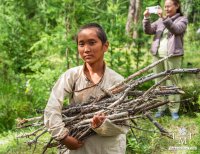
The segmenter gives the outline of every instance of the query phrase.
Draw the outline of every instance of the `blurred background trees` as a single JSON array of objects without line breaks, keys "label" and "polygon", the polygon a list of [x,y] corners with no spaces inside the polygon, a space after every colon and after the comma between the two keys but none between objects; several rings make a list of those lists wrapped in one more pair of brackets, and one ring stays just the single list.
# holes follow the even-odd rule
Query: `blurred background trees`
[{"label": "blurred background trees", "polygon": [[[0,132],[11,130],[14,126],[16,117],[29,117],[36,114],[38,110],[43,110],[46,104],[52,86],[62,72],[69,68],[79,65],[82,63],[77,52],[76,44],[74,39],[78,28],[85,23],[96,22],[102,25],[107,32],[110,43],[110,47],[105,56],[107,65],[125,77],[133,73],[137,70],[151,63],[151,56],[149,51],[152,38],[144,34],[142,30],[142,26],[143,12],[147,6],[159,5],[163,6],[164,0],[152,1],[154,0],[146,0],[142,1],[138,0],[81,0],[77,1],[71,0],[6,0],[0,0],[0,93]],[[196,32],[200,27],[200,4],[199,0],[182,0],[182,9],[184,13],[189,19],[189,24],[185,39],[185,57],[183,67],[199,67],[200,53],[200,48],[199,44],[200,34]],[[195,88],[195,104],[200,102],[199,98],[198,81],[195,85],[190,82],[192,89],[188,92],[188,97],[193,97]],[[156,20],[157,16],[153,15],[151,20]]]}]

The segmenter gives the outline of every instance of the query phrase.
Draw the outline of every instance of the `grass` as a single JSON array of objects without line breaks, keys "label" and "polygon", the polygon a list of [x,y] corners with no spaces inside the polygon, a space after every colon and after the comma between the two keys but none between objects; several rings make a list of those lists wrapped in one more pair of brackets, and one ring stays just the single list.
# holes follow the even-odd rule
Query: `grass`
[{"label": "grass", "polygon": [[[169,133],[175,137],[173,139],[160,135],[160,133],[155,133],[137,130],[134,131],[137,137],[138,142],[132,137],[134,136],[129,136],[128,141],[127,154],[141,154],[145,153],[154,154],[172,154],[170,153],[183,154],[185,153],[190,154],[199,154],[200,152],[200,136],[199,138],[200,124],[199,125],[200,113],[196,113],[194,117],[192,117],[188,114],[181,115],[179,120],[173,121],[175,120],[171,120],[171,116],[168,114],[162,118],[158,119],[158,121]],[[157,131],[158,132],[152,124],[148,122],[140,121],[140,122],[139,126],[143,128],[149,129],[153,131]],[[196,150],[183,150],[183,148],[192,148]],[[179,150],[170,150],[170,146],[172,148],[179,148]]]},{"label": "grass", "polygon": [[[137,127],[142,127],[140,128],[151,130],[152,132],[143,131],[134,129],[134,133],[136,134],[137,140],[131,135],[131,130],[128,134],[127,154],[173,154],[171,153],[180,154],[200,154],[200,138],[199,134],[200,128],[200,113],[191,114],[189,113],[180,115],[180,119],[176,121],[172,120],[170,114],[166,113],[167,114],[163,117],[156,120],[169,132],[174,136],[174,140],[169,138],[161,135],[157,129],[155,128],[153,124],[147,121],[141,120],[137,121],[138,125]],[[39,139],[36,147],[35,152],[34,150],[34,146],[30,147],[25,143],[31,139],[26,138],[24,139],[17,139],[17,135],[24,133],[19,131],[11,131],[4,133],[0,135],[0,154],[31,154],[33,151],[36,154],[42,153],[43,147],[48,140],[50,135],[45,135]],[[51,148],[45,153],[50,154],[57,154],[57,148]],[[184,147],[189,148],[195,148],[195,150],[179,150]],[[169,147],[175,147],[180,149],[178,150],[170,150]],[[182,132],[182,137],[180,130],[186,130]]]},{"label": "grass", "polygon": [[[16,131],[12,132],[11,131],[0,135],[0,154],[30,154],[34,152],[34,154],[41,154],[43,150],[43,147],[48,140],[49,139],[49,135],[42,136],[38,141],[36,146],[32,145],[33,146],[28,146],[27,141],[30,141],[30,138],[17,138],[20,132],[17,133]],[[52,149],[48,149],[46,153],[49,154],[55,154],[57,153],[57,149],[55,148],[50,148]]]},{"label": "grass", "polygon": [[188,27],[188,31],[185,36],[184,39],[184,48],[185,52],[184,56],[183,65],[185,67],[195,67],[200,68],[200,62],[199,64],[200,58],[200,50],[199,41],[200,35],[196,34],[196,32],[192,25]]}]

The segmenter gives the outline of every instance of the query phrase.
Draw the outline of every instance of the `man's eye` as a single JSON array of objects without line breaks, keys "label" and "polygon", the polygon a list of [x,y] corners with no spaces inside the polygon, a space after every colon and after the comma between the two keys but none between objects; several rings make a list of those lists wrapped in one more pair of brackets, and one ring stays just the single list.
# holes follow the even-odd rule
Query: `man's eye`
[{"label": "man's eye", "polygon": [[88,45],[93,45],[97,42],[94,41],[92,41],[88,43],[90,44]]},{"label": "man's eye", "polygon": [[78,45],[81,47],[85,46],[84,45],[84,43],[79,43]]}]

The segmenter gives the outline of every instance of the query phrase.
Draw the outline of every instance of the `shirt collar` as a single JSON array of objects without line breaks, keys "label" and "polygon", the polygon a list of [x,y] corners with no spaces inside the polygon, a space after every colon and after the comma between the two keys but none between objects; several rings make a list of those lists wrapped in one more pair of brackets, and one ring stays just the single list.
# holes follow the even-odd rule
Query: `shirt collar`
[{"label": "shirt collar", "polygon": [[[106,64],[104,60],[103,62],[104,66],[103,64],[103,70],[104,68],[103,74],[101,78],[98,83],[94,84],[96,85],[99,84],[102,80],[105,74],[106,68]],[[85,72],[86,68],[86,63],[84,63],[83,68],[83,74],[86,80],[91,82],[94,83],[91,81],[90,80],[87,76]]]}]

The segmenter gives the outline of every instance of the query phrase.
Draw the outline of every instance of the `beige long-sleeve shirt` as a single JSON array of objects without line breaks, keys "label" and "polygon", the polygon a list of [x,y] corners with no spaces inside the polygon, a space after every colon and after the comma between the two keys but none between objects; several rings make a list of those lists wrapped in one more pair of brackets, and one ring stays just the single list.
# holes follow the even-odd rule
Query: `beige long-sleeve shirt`
[{"label": "beige long-sleeve shirt", "polygon": [[[84,72],[84,66],[77,66],[79,67],[72,68],[68,70],[63,74],[61,76],[54,86],[51,93],[49,100],[45,109],[44,117],[44,121],[45,125],[48,129],[52,136],[59,140],[63,138],[68,133],[68,129],[66,128],[62,118],[61,112],[63,107],[63,102],[65,97],[69,97],[70,103],[83,103],[88,101],[91,97],[95,98],[103,94],[103,90],[106,90],[123,80],[123,77],[107,67],[105,67],[104,74],[99,83],[94,85],[90,80],[88,80]],[[88,138],[84,141],[84,146],[77,150],[69,150],[65,153],[70,154],[124,154],[126,147],[126,134],[128,130],[126,127],[121,127],[114,124],[107,118],[102,125],[94,130],[97,134]]]}]

